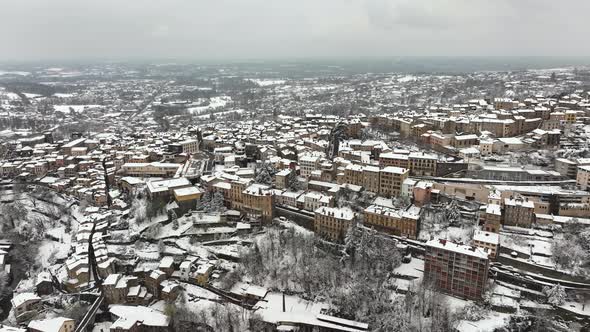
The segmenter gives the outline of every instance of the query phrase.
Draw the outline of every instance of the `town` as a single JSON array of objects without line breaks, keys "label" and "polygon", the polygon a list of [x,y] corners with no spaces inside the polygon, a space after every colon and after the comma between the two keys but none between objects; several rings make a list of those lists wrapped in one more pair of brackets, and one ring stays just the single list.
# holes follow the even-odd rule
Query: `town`
[{"label": "town", "polygon": [[254,63],[219,65],[103,63],[90,65],[7,67],[0,74],[0,332],[332,331],[337,332],[392,331],[539,331],[580,331],[590,327],[590,218],[590,70],[582,67],[455,73],[364,72],[346,66]]}]

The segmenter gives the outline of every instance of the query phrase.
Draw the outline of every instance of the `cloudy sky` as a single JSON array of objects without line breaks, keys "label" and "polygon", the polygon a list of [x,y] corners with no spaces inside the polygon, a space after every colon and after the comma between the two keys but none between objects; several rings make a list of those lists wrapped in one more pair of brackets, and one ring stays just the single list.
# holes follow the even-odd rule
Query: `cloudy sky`
[{"label": "cloudy sky", "polygon": [[583,0],[285,0],[16,0],[3,2],[0,6],[0,59],[5,60],[166,58],[199,59],[245,59],[300,58],[338,56],[469,55],[557,55],[590,56],[590,45],[587,41],[590,30],[590,1]]}]

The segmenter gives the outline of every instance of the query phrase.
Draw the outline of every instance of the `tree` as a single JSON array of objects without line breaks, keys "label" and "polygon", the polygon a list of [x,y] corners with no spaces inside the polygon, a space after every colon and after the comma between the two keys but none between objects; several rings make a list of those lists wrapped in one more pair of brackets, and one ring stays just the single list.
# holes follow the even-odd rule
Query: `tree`
[{"label": "tree", "polygon": [[9,284],[8,283],[9,279],[7,273],[3,271],[0,271],[0,300],[4,299],[10,292]]},{"label": "tree", "polygon": [[563,286],[562,287],[559,283],[551,287],[547,286],[543,287],[543,292],[547,297],[547,302],[552,305],[554,306],[558,306],[562,305],[565,301],[567,297],[567,295]]},{"label": "tree", "polygon": [[292,191],[298,191],[303,189],[301,183],[298,178],[295,170],[292,170],[289,174],[286,179],[286,188]]},{"label": "tree", "polygon": [[447,206],[444,214],[445,218],[446,221],[451,225],[458,223],[462,220],[461,214],[456,200],[453,199]]},{"label": "tree", "polygon": [[84,302],[77,301],[65,309],[63,313],[62,312],[63,317],[66,317],[74,320],[76,324],[80,323],[83,318],[86,314],[89,308],[89,305],[82,303]]},{"label": "tree", "polygon": [[267,184],[265,185],[270,185],[273,183],[273,179],[277,171],[276,169],[272,164],[265,162],[258,167],[255,181],[258,183]]},{"label": "tree", "polygon": [[207,209],[211,201],[212,197],[212,195],[210,191],[208,189],[202,196],[199,200],[197,204],[196,209],[198,211],[203,211]]},{"label": "tree", "polygon": [[347,138],[347,133],[348,125],[343,122],[338,122],[333,128],[330,134],[329,143],[327,147],[326,154],[328,158],[332,159],[338,155],[340,142]]},{"label": "tree", "polygon": [[205,211],[208,213],[219,213],[223,212],[227,209],[226,208],[224,204],[224,197],[222,193],[218,191],[216,191],[213,195],[209,205],[208,206]]},{"label": "tree", "polygon": [[178,230],[179,226],[178,217],[175,211],[173,210],[171,210],[170,213],[170,217],[172,225],[173,230]]}]

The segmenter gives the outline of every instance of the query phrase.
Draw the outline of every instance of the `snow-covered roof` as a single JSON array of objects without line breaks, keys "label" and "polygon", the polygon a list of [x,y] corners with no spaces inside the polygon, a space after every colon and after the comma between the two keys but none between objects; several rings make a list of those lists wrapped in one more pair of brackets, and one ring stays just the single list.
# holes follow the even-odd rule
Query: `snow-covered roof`
[{"label": "snow-covered roof", "polygon": [[28,324],[28,328],[36,331],[45,332],[59,332],[65,322],[71,321],[73,326],[73,320],[69,318],[59,317],[55,317],[57,318],[53,318],[41,320],[33,320]]},{"label": "snow-covered roof", "polygon": [[335,208],[327,207],[321,207],[317,209],[316,208],[315,213],[316,213],[328,216],[332,216],[338,219],[351,220],[354,218],[354,213],[350,208],[346,207],[341,208],[333,207]]},{"label": "snow-covered roof", "polygon": [[111,327],[113,329],[117,326],[133,326],[137,321],[146,326],[159,327],[165,327],[169,326],[170,318],[164,314],[156,310],[147,307],[141,306],[113,305],[108,309],[111,313],[119,318]]},{"label": "snow-covered roof", "polygon": [[407,169],[398,167],[390,166],[386,167],[385,167],[379,171],[386,173],[403,174],[404,174],[408,171]]},{"label": "snow-covered roof", "polygon": [[506,198],[504,201],[505,206],[520,206],[533,209],[534,205],[533,201],[529,201],[528,199],[516,198],[517,199]]},{"label": "snow-covered roof", "polygon": [[177,196],[186,196],[195,195],[203,192],[197,187],[193,186],[190,187],[188,187],[176,189],[174,190],[174,194]]},{"label": "snow-covered roof", "polygon": [[498,245],[500,242],[499,234],[497,233],[490,232],[478,230],[476,230],[473,237],[473,240],[476,241]]},{"label": "snow-covered roof", "polygon": [[11,301],[14,307],[18,307],[29,301],[40,301],[41,299],[40,297],[33,293],[29,292],[22,292],[24,293],[19,293],[14,296]]},{"label": "snow-covered roof", "polygon": [[450,251],[461,254],[476,257],[483,259],[487,259],[488,255],[485,251],[478,247],[460,244],[455,243],[447,240],[441,239],[434,239],[426,242],[426,246],[428,247],[440,249]]},{"label": "snow-covered roof", "polygon": [[501,206],[496,204],[488,204],[486,208],[486,213],[489,214],[497,215],[501,215]]}]

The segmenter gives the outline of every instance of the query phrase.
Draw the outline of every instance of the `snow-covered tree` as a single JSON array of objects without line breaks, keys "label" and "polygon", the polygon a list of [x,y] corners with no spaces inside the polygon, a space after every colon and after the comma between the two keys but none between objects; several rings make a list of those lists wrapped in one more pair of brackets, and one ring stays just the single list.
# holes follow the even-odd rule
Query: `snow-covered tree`
[{"label": "snow-covered tree", "polygon": [[224,197],[222,193],[218,191],[216,191],[213,195],[210,202],[207,206],[205,210],[206,212],[211,213],[223,212],[227,209],[226,208],[224,204]]},{"label": "snow-covered tree", "polygon": [[197,211],[203,211],[207,209],[211,201],[212,195],[210,191],[208,189],[202,196],[198,202],[196,208]]},{"label": "snow-covered tree", "polygon": [[271,164],[266,162],[257,167],[257,174],[255,180],[258,183],[269,185],[271,185],[273,182],[274,175],[277,173],[277,169]]},{"label": "snow-covered tree", "polygon": [[296,170],[292,170],[289,174],[286,179],[286,188],[292,191],[294,191],[303,190],[302,185],[299,180],[295,171]]},{"label": "snow-covered tree", "polygon": [[460,210],[456,201],[456,200],[453,199],[446,207],[444,215],[445,217],[446,222],[447,222],[452,225],[460,222],[462,218],[461,215]]},{"label": "snow-covered tree", "polygon": [[170,213],[170,217],[172,225],[173,230],[177,230],[179,227],[178,217],[175,211],[173,210],[171,210]]},{"label": "snow-covered tree", "polygon": [[3,271],[0,271],[0,300],[2,299],[9,294],[10,291],[8,281],[9,279],[7,273]]},{"label": "snow-covered tree", "polygon": [[547,297],[547,302],[552,305],[555,306],[560,306],[566,301],[567,295],[565,291],[564,287],[559,284],[557,284],[552,287],[547,286],[543,287],[543,292]]}]

